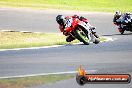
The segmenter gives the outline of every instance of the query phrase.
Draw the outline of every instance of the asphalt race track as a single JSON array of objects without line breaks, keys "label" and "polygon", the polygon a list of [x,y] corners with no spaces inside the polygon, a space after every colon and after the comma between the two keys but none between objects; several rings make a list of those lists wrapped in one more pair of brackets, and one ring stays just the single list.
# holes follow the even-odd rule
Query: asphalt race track
[{"label": "asphalt race track", "polygon": [[[107,13],[85,13],[75,12],[77,14],[79,14],[84,16],[89,19],[90,23],[94,26],[95,26],[97,31],[99,35],[107,36],[113,38],[114,41],[112,41],[101,43],[96,45],[94,44],[90,44],[89,46],[80,44],[76,45],[68,45],[60,47],[50,48],[33,49],[4,51],[0,51],[0,77],[13,76],[21,75],[34,74],[44,73],[55,72],[74,71],[81,65],[87,70],[96,70],[95,74],[96,73],[127,73],[132,74],[132,37],[132,33],[128,32],[125,32],[125,35],[120,35],[112,23],[113,14]],[[43,32],[59,32],[57,29],[57,25],[55,21],[55,18],[57,14],[71,15],[74,14],[74,12],[64,11],[44,11],[40,10],[38,11],[28,10],[24,10],[0,8],[0,30],[11,30],[22,31]],[[65,88],[79,88],[83,86],[79,86],[76,82],[75,79],[69,79],[71,80],[66,80],[52,84],[31,87],[34,88],[60,88],[58,87]],[[128,84],[92,84],[84,85],[83,88],[132,88],[132,84]]]}]

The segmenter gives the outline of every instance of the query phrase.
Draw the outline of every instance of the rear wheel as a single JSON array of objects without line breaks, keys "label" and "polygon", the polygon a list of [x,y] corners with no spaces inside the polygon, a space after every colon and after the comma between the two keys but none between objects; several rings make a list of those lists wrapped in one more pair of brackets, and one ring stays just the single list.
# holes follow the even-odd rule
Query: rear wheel
[{"label": "rear wheel", "polygon": [[94,42],[92,43],[97,44],[101,41],[98,39],[96,37]]},{"label": "rear wheel", "polygon": [[88,34],[87,35],[86,31],[80,30],[75,30],[74,32],[75,34],[75,36],[81,43],[82,41],[85,45],[89,45],[89,41]]},{"label": "rear wheel", "polygon": [[93,35],[95,39],[96,40],[92,43],[97,44],[100,42],[99,35],[98,35],[95,33],[93,33]]}]

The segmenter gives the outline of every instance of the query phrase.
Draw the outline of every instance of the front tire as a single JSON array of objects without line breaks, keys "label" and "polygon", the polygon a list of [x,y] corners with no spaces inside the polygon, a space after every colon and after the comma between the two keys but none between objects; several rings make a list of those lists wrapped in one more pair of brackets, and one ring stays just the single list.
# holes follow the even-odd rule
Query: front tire
[{"label": "front tire", "polygon": [[123,35],[125,30],[122,28],[117,29],[119,30],[120,34],[122,34]]},{"label": "front tire", "polygon": [[75,33],[75,37],[81,42],[82,42],[86,45],[89,45],[89,41],[87,33],[82,30],[75,30],[74,33]]},{"label": "front tire", "polygon": [[123,35],[124,34],[124,30],[120,30],[122,31],[118,31]]}]

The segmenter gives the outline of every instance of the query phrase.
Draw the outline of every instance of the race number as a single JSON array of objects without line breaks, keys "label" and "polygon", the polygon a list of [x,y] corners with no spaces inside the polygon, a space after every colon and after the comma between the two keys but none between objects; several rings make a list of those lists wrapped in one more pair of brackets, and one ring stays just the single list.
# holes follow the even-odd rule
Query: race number
[{"label": "race number", "polygon": [[72,18],[68,19],[66,21],[66,27],[70,27],[72,24]]}]

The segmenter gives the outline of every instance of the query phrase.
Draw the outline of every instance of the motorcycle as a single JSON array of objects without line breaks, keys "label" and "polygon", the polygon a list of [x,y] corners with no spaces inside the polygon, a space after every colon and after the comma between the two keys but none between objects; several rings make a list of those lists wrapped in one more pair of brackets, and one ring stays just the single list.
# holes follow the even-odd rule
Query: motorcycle
[{"label": "motorcycle", "polygon": [[131,18],[127,19],[128,22],[127,23],[123,20],[119,20],[121,19],[117,20],[117,24],[116,21],[114,24],[118,26],[119,28],[118,29],[121,34],[124,34],[125,31],[129,31],[132,32],[132,17],[130,15],[129,17]]},{"label": "motorcycle", "polygon": [[84,22],[79,20],[78,18],[74,18],[72,21],[71,26],[66,28],[66,31],[76,39],[78,39],[81,43],[82,41],[85,45],[89,45],[89,44],[91,41],[96,44],[98,44],[100,42],[99,37],[95,32],[94,33],[92,29],[90,30],[89,26]]},{"label": "motorcycle", "polygon": [[132,22],[131,22],[127,24],[120,24],[120,27],[119,32],[122,34],[124,34],[125,31],[129,31],[132,32]]}]

